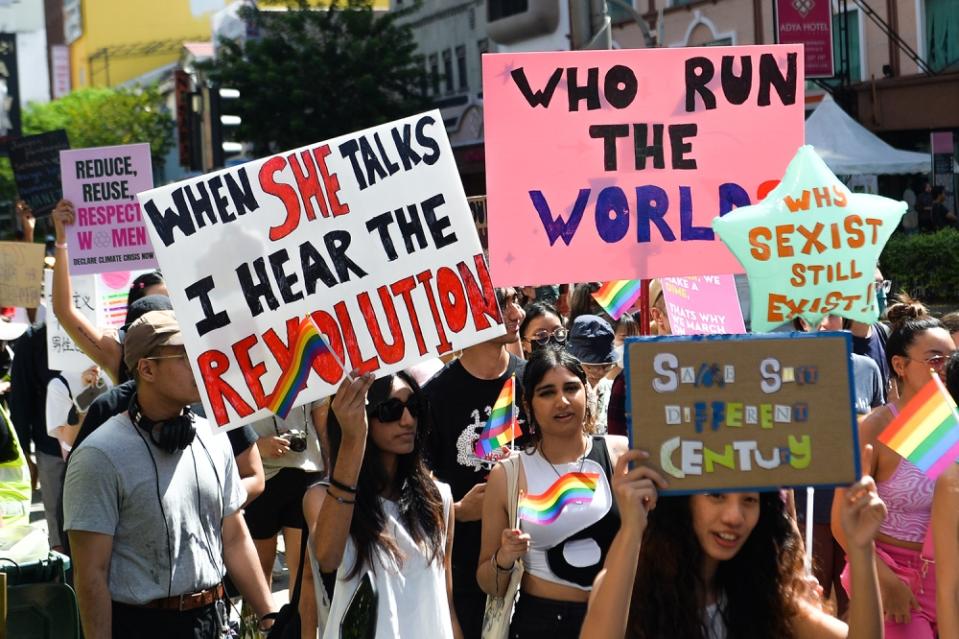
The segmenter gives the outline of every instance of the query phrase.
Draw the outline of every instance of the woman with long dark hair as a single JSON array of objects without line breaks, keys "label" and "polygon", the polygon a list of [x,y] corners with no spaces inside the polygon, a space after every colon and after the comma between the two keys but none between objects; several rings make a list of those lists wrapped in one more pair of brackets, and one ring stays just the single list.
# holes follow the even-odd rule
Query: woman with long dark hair
[{"label": "woman with long dark hair", "polygon": [[[886,343],[885,354],[899,393],[899,398],[873,410],[860,424],[860,446],[871,445],[876,449],[870,466],[864,470],[875,478],[879,494],[889,510],[889,516],[879,530],[876,541],[878,572],[885,620],[886,639],[933,639],[936,626],[936,581],[937,565],[923,548],[931,526],[934,482],[914,464],[877,440],[878,436],[930,380],[933,372],[944,379],[945,361],[956,348],[949,333],[936,318],[928,315],[923,305],[907,296],[900,296],[901,301],[889,307],[886,315],[894,327]],[[842,501],[843,491],[837,490],[834,499],[832,525],[834,538],[845,547],[844,532],[837,524],[836,512]]]},{"label": "woman with long dark hair", "polygon": [[594,420],[589,407],[586,375],[579,361],[564,350],[547,348],[534,352],[526,367],[523,380],[530,431],[530,445],[519,454],[517,490],[535,503],[538,497],[553,494],[574,482],[585,481],[592,493],[587,503],[571,503],[548,514],[522,505],[518,528],[509,528],[507,470],[500,464],[489,475],[483,511],[482,541],[477,572],[479,586],[489,595],[503,597],[519,560],[525,569],[520,588],[521,594],[508,632],[511,639],[547,636],[556,639],[578,636],[592,584],[619,526],[619,515],[612,496],[610,480],[615,462],[628,447],[625,436],[594,436]]},{"label": "woman with long dark hair", "polygon": [[882,618],[875,571],[873,538],[885,515],[885,506],[877,497],[872,479],[866,476],[851,487],[839,516],[850,542],[850,558],[857,591],[851,602],[849,626],[824,612],[809,595],[804,579],[801,542],[780,492],[750,492],[657,497],[657,490],[667,486],[660,474],[645,466],[627,467],[630,462],[643,463],[649,455],[635,449],[619,458],[612,483],[623,521],[600,575],[596,578],[581,636],[585,639],[799,639],[882,638]]},{"label": "woman with long dark hair", "polygon": [[345,380],[334,397],[328,417],[331,467],[328,480],[309,489],[303,501],[316,563],[321,572],[337,572],[336,583],[324,637],[339,637],[341,620],[365,573],[371,570],[378,597],[376,627],[376,638],[425,636],[447,638],[462,636],[452,605],[450,562],[453,532],[452,496],[448,486],[432,478],[421,457],[428,416],[419,386],[411,376],[402,371],[373,381],[371,374]]}]

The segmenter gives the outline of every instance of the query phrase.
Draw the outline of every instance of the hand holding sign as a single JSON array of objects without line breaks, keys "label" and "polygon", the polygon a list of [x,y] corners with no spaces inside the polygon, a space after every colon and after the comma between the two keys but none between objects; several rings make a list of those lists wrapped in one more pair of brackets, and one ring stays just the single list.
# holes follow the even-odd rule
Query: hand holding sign
[{"label": "hand holding sign", "polygon": [[800,148],[790,163],[780,184],[759,204],[740,208],[712,222],[713,229],[739,260],[748,274],[751,291],[752,329],[758,332],[768,331],[796,317],[802,317],[812,326],[829,313],[866,323],[875,321],[879,314],[873,276],[880,253],[908,206],[904,203],[873,195],[852,193],[828,168],[809,145]]},{"label": "hand holding sign", "polygon": [[667,488],[667,483],[659,473],[646,466],[637,466],[630,469],[629,462],[644,462],[650,457],[647,452],[635,449],[626,452],[617,460],[612,477],[612,488],[624,527],[635,527],[640,534],[645,531],[649,511],[655,509],[658,493],[657,488]]}]

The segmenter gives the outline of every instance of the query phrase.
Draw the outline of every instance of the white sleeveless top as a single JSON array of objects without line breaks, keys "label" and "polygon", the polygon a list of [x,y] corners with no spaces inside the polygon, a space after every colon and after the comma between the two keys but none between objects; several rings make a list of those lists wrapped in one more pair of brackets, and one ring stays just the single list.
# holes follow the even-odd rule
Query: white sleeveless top
[{"label": "white sleeveless top", "polygon": [[[446,585],[445,565],[442,551],[436,561],[429,563],[422,547],[418,546],[403,526],[396,503],[382,498],[381,502],[387,519],[386,532],[392,536],[405,559],[399,571],[389,555],[378,551],[374,557],[374,583],[378,597],[376,639],[385,639],[427,636],[443,639],[452,639],[453,635]],[[341,621],[365,570],[349,580],[345,577],[351,572],[356,558],[356,550],[352,538],[348,537],[340,566],[337,572],[336,584],[325,629],[321,628],[323,639],[339,639]],[[442,499],[444,523],[443,549],[446,543],[445,523],[448,522],[452,501],[451,489],[446,483],[435,481]],[[315,576],[320,574],[310,543],[310,558]],[[323,588],[317,578],[317,598],[319,607]]]}]

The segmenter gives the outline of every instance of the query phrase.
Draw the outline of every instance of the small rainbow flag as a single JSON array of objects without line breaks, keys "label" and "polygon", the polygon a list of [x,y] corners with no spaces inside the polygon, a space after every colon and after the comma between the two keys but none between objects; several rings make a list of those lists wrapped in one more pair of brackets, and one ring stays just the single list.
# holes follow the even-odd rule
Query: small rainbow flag
[{"label": "small rainbow flag", "polygon": [[641,280],[615,280],[604,283],[592,296],[614,320],[617,320],[632,307],[641,294],[642,289]]},{"label": "small rainbow flag", "polygon": [[521,495],[518,508],[518,517],[523,520],[541,525],[548,525],[555,521],[567,506],[574,503],[589,504],[593,499],[600,473],[571,472],[563,475],[556,480],[546,491],[539,495]]},{"label": "small rainbow flag", "polygon": [[931,380],[927,383],[878,437],[880,441],[914,464],[932,480],[939,476],[950,464],[959,460],[959,415],[955,401],[944,387],[938,375],[933,375]]},{"label": "small rainbow flag", "polygon": [[513,375],[505,383],[493,407],[489,418],[475,445],[474,449],[476,456],[485,460],[490,454],[521,436],[522,433],[514,410],[515,402],[515,375]]},{"label": "small rainbow flag", "polygon": [[333,353],[328,344],[323,338],[311,316],[300,323],[294,345],[291,349],[292,359],[289,365],[282,373],[267,407],[273,413],[283,418],[287,417],[297,396],[305,386],[314,360],[323,353]]}]

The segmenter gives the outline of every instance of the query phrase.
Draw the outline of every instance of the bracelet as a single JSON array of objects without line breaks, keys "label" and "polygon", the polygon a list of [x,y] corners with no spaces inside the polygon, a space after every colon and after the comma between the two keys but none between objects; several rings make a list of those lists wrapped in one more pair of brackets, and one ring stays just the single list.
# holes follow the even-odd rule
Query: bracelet
[{"label": "bracelet", "polygon": [[341,482],[337,480],[331,475],[328,479],[330,484],[334,487],[351,494],[356,494],[357,490],[356,486],[350,486]]},{"label": "bracelet", "polygon": [[354,505],[357,501],[354,499],[346,499],[342,497],[337,496],[327,492],[328,496],[333,498],[336,501],[341,504],[348,505]]},{"label": "bracelet", "polygon": [[275,621],[278,617],[278,612],[271,612],[265,614],[258,619],[257,630],[262,633],[265,633],[269,631],[269,628],[263,628],[263,621],[267,620],[271,620]]},{"label": "bracelet", "polygon": [[68,248],[68,244],[65,242],[57,242],[53,245],[58,249],[62,249],[66,250]]},{"label": "bracelet", "polygon": [[497,555],[499,548],[492,554],[491,560],[497,572],[501,572],[508,573],[512,572],[515,566],[515,559],[509,568],[505,568],[501,567],[498,563],[497,559]]}]

